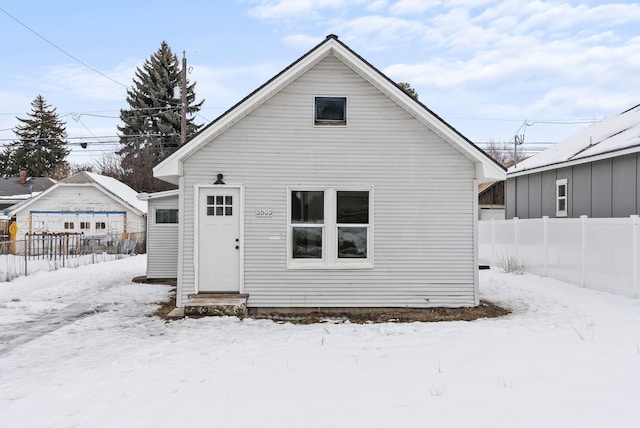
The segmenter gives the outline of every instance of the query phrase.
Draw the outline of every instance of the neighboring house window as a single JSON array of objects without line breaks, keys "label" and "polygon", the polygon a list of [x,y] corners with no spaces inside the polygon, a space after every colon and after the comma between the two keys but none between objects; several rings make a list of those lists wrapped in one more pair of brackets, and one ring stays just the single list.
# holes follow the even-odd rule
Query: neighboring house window
[{"label": "neighboring house window", "polygon": [[159,208],[155,210],[156,214],[156,224],[174,224],[178,223],[178,209],[167,209]]},{"label": "neighboring house window", "polygon": [[97,230],[106,229],[106,223],[104,222],[96,222],[95,225],[95,229]]},{"label": "neighboring house window", "polygon": [[289,225],[289,268],[356,268],[371,267],[371,190],[348,190],[327,188],[322,190],[290,190]]},{"label": "neighboring house window", "polygon": [[74,222],[64,222],[64,229],[67,230],[73,230],[74,228]]},{"label": "neighboring house window", "polygon": [[347,102],[346,97],[315,97],[314,116],[314,124],[324,126],[346,125],[347,121]]},{"label": "neighboring house window", "polygon": [[80,229],[90,229],[91,227],[90,222],[80,222]]},{"label": "neighboring house window", "polygon": [[567,217],[567,205],[568,201],[567,194],[567,187],[568,179],[561,179],[556,181],[556,217]]}]

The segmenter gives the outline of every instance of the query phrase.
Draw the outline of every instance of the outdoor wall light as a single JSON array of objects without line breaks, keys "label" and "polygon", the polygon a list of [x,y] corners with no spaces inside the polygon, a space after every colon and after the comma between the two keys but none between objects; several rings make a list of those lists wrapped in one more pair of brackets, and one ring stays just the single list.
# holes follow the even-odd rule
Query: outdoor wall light
[{"label": "outdoor wall light", "polygon": [[214,183],[214,185],[223,185],[225,184],[223,180],[223,174],[219,174],[217,175],[217,179]]}]

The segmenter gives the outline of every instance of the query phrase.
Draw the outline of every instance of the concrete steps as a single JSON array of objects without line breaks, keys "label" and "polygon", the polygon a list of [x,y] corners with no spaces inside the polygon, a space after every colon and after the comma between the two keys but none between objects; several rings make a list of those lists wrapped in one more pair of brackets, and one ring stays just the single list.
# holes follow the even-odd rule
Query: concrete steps
[{"label": "concrete steps", "polygon": [[192,294],[188,296],[188,300],[184,304],[183,310],[184,310],[183,316],[236,316],[243,319],[247,314],[247,306],[248,294],[228,293],[217,293],[215,294]]}]

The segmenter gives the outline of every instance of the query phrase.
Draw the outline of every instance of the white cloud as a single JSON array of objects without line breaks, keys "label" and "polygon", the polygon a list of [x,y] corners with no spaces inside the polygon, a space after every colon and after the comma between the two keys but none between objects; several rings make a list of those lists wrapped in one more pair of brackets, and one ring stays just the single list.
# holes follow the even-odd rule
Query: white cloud
[{"label": "white cloud", "polygon": [[126,98],[126,90],[131,87],[135,71],[135,66],[129,65],[119,65],[113,71],[102,72],[107,76],[114,80],[111,80],[85,67],[78,65],[64,65],[47,68],[46,75],[40,77],[39,86],[48,92],[54,94],[62,92],[89,100],[122,101]]},{"label": "white cloud", "polygon": [[321,41],[321,37],[318,37],[305,34],[291,34],[283,38],[283,42],[288,46],[303,49],[310,49]]},{"label": "white cloud", "polygon": [[194,64],[192,73],[188,80],[196,82],[196,94],[198,100],[205,99],[199,118],[196,122],[206,122],[211,121],[230,108],[256,89],[285,67],[272,63],[264,63],[260,64],[253,64],[243,67],[211,67]]},{"label": "white cloud", "polygon": [[368,3],[366,9],[372,12],[379,12],[383,10],[387,7],[387,0],[375,0]]},{"label": "white cloud", "polygon": [[363,0],[324,0],[320,1],[312,0],[267,0],[255,1],[249,0],[248,3],[252,5],[248,12],[249,16],[260,20],[269,21],[287,21],[291,19],[301,19],[308,20],[320,18],[322,11],[327,10],[334,11],[351,7],[363,3]]},{"label": "white cloud", "polygon": [[395,45],[400,45],[415,39],[417,37],[421,38],[428,30],[422,23],[408,20],[396,17],[391,17],[376,15],[359,17],[336,26],[337,32],[342,39],[355,46],[366,46],[368,50],[374,51],[379,50],[383,50]]},{"label": "white cloud", "polygon": [[393,4],[390,8],[390,13],[394,15],[408,15],[421,14],[428,10],[436,7],[442,4],[442,1],[430,0],[400,0]]}]

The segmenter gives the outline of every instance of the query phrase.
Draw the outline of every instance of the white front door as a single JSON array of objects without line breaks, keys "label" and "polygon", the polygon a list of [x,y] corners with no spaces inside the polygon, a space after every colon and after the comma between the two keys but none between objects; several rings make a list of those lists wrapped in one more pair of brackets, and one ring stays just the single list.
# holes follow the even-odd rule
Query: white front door
[{"label": "white front door", "polygon": [[219,187],[221,188],[200,188],[198,199],[198,253],[198,292],[202,293],[211,292],[240,292],[240,255],[241,251],[240,232],[240,190],[236,188]]}]

